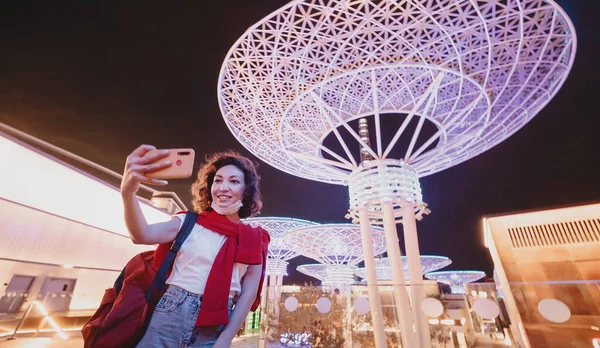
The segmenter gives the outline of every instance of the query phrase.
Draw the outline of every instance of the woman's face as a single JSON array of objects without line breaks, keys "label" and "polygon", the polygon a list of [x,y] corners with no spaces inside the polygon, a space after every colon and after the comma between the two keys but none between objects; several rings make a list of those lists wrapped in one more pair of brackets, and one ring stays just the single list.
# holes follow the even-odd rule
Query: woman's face
[{"label": "woman's face", "polygon": [[216,172],[211,189],[212,200],[221,208],[226,208],[243,198],[246,184],[245,184],[243,171],[234,165],[227,165],[222,167]]}]

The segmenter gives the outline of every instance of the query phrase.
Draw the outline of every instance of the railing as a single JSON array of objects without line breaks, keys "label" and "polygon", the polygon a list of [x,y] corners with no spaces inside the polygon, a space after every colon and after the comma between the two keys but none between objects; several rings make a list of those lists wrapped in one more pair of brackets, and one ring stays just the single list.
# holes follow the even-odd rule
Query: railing
[{"label": "railing", "polygon": [[[600,281],[565,282],[511,283],[509,289],[498,289],[494,283],[476,283],[465,285],[463,294],[441,294],[429,291],[426,297],[441,301],[441,311],[436,314],[432,300],[412,308],[428,318],[432,347],[456,348],[485,346],[504,347],[595,347],[600,346]],[[256,339],[257,344],[268,347],[374,347],[374,339],[368,302],[368,293],[366,285],[356,285],[336,292],[319,286],[284,287],[269,287],[266,292],[266,316],[263,320],[264,336]],[[388,347],[399,347],[402,335],[391,285],[378,285]]]},{"label": "railing", "polygon": [[[368,298],[368,287],[364,285],[355,285],[342,289],[333,289],[319,286],[279,287],[270,287],[266,289],[265,311],[266,315],[262,323],[264,335],[255,339],[258,346],[275,347],[374,347],[374,335]],[[442,294],[428,286],[423,288],[429,299],[426,304],[417,307],[421,314],[429,318],[429,330],[432,347],[472,347],[478,339],[487,343],[491,342],[506,347],[514,347],[512,337],[504,322],[500,320],[489,320],[484,325],[488,331],[492,329],[493,335],[480,331],[482,319],[478,318],[477,328],[470,317],[473,310],[464,294]],[[378,285],[378,289],[381,297],[384,329],[388,347],[400,347],[401,341],[400,320],[391,285]]]},{"label": "railing", "polygon": [[35,301],[30,304],[18,323],[14,330],[12,334],[8,339],[13,340],[17,338],[17,334],[25,321],[29,316],[34,308],[42,315],[42,319],[40,324],[35,332],[36,334],[39,333],[43,326],[48,323],[56,333],[59,338],[63,339],[67,339],[68,337],[65,333],[52,317],[49,314],[44,306],[38,301]]},{"label": "railing", "polygon": [[[511,283],[509,289],[498,289],[494,283],[475,283],[464,286],[464,294],[443,294],[430,287],[424,287],[427,303],[411,306],[428,319],[432,348],[505,347],[535,348],[540,347],[600,347],[600,281],[577,282],[576,281],[555,282]],[[236,339],[232,347],[374,347],[374,335],[368,298],[368,285],[354,285],[340,290],[317,286],[285,286],[265,288],[260,318],[250,315],[249,320],[260,322],[259,329],[249,321],[240,332],[248,336]],[[52,300],[59,298],[59,294],[45,296],[34,302],[24,302],[18,312],[0,313],[0,339],[37,335],[48,336],[76,335],[95,308],[86,311],[44,313],[39,306],[49,308]],[[388,347],[399,347],[401,343],[400,320],[391,285],[377,285],[381,300],[385,331]],[[16,303],[20,301],[18,296],[3,296]],[[6,301],[4,308],[11,307]]]},{"label": "railing", "polygon": [[[123,175],[87,159],[54,145],[0,122],[0,135],[11,139],[21,141],[29,145],[39,149],[45,153],[52,156],[92,175],[118,188]],[[149,200],[155,196],[159,196],[172,198],[177,206],[174,211],[187,210],[186,206],[175,192],[167,191],[159,191],[142,183],[138,195],[143,198]]]},{"label": "railing", "polygon": [[0,295],[0,339],[14,339],[19,337],[44,336],[55,336],[59,338],[66,339],[73,331],[77,336],[82,325],[90,316],[93,309],[85,311],[69,311],[68,309],[72,294],[47,292],[37,295],[35,300],[27,301],[31,294],[24,292],[9,292]]}]

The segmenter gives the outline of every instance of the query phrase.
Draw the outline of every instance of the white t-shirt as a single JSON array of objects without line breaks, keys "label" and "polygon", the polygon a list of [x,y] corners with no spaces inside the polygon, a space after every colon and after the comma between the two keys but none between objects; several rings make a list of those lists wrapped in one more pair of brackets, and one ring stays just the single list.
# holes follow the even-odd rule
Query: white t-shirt
[{"label": "white t-shirt", "polygon": [[[187,238],[176,256],[172,272],[165,283],[174,285],[196,294],[203,295],[208,277],[212,266],[217,255],[226,239],[224,235],[214,232],[196,223],[190,234]],[[229,297],[232,298],[241,293],[241,280],[247,271],[248,265],[239,263],[235,263],[233,271]],[[174,216],[180,220],[179,229],[185,219],[185,214],[178,214]]]}]

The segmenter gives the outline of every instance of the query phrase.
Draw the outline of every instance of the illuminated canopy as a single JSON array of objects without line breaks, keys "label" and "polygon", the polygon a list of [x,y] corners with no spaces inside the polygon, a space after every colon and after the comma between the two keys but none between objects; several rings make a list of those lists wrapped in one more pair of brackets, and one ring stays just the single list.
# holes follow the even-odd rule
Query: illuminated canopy
[{"label": "illuminated canopy", "polygon": [[[553,0],[491,1],[443,0],[387,1],[307,0],[290,2],[249,28],[230,49],[222,65],[218,87],[218,97],[223,117],[234,136],[255,155],[278,169],[297,176],[328,183],[345,184],[349,174],[359,168],[358,149],[364,149],[377,161],[388,158],[398,143],[407,147],[392,158],[403,159],[422,177],[455,165],[484,152],[513,134],[535,116],[553,97],[562,85],[572,66],[576,49],[576,39],[573,25],[562,9]],[[368,145],[360,139],[353,121],[361,117],[372,117],[375,140]],[[381,134],[391,131],[382,127],[388,117],[400,120],[385,143]],[[421,134],[424,126],[431,126],[435,130],[429,135]]]},{"label": "illuminated canopy", "polygon": [[341,287],[346,285],[350,285],[354,283],[354,272],[357,266],[345,265],[335,265],[313,264],[306,264],[304,265],[300,265],[295,269],[299,272],[315,278],[321,281],[322,285],[337,287]]},{"label": "illuminated canopy", "polygon": [[484,278],[486,274],[482,271],[476,271],[466,270],[464,271],[442,271],[432,272],[425,274],[426,278],[440,282],[445,284],[450,285],[452,293],[456,293],[461,294],[465,292],[464,287],[465,284],[468,284]]},{"label": "illuminated canopy", "polygon": [[[326,265],[338,265],[347,264],[353,266],[363,260],[363,253],[360,227],[352,224],[322,224],[299,229],[290,232],[284,237],[287,244],[292,245],[300,254],[314,259]],[[374,255],[378,255],[385,252],[384,230],[381,228],[371,226],[371,231]]]},{"label": "illuminated canopy", "polygon": [[[444,268],[451,264],[453,262],[448,258],[443,256],[427,255],[421,255],[420,258],[422,275],[424,274]],[[392,280],[392,276],[389,261],[387,258],[375,259],[376,272],[378,280]],[[404,269],[405,279],[409,278],[407,256],[402,256],[402,264]],[[366,268],[358,268],[355,272],[356,275],[362,278],[366,278]]]},{"label": "illuminated canopy", "polygon": [[285,243],[284,237],[289,232],[300,228],[317,225],[317,223],[301,219],[278,217],[262,217],[258,218],[249,218],[242,221],[252,226],[260,226],[269,232],[271,238],[269,246],[269,250],[267,264],[267,274],[287,275],[287,261],[297,256],[298,254],[294,247]]}]

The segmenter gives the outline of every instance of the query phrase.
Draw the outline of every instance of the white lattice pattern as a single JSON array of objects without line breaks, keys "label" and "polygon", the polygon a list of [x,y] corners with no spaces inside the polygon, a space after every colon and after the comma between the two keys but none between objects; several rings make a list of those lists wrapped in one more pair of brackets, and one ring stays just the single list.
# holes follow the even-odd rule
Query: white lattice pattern
[{"label": "white lattice pattern", "polygon": [[[552,0],[493,0],[487,1],[453,0],[374,1],[364,0],[292,1],[251,27],[231,48],[222,66],[218,88],[219,107],[230,130],[243,145],[264,161],[288,173],[313,180],[342,184],[360,161],[352,151],[367,146],[348,123],[363,116],[373,117],[375,141],[366,149],[376,159],[384,159],[404,138],[409,145],[398,156],[415,168],[421,178],[472,158],[502,141],[522,127],[548,103],[562,85],[572,66],[576,47],[576,39],[572,23],[561,8]],[[381,135],[383,118],[405,117],[391,139],[384,141]],[[425,120],[438,131],[417,142]],[[339,144],[326,146],[324,140],[331,135]],[[406,130],[411,120],[419,120],[414,130]]]},{"label": "white lattice pattern", "polygon": [[[260,226],[269,232],[271,239],[269,246],[269,252],[268,257],[274,259],[286,261],[296,257],[298,253],[293,246],[287,245],[284,240],[284,236],[289,232],[303,227],[318,225],[317,223],[301,219],[278,217],[262,217],[260,218],[252,218],[244,219],[243,222],[254,227]],[[272,267],[277,267],[281,268],[279,263],[275,266],[274,262]]]},{"label": "white lattice pattern", "polygon": [[356,269],[356,266],[344,265],[334,265],[312,264],[307,264],[303,265],[300,265],[295,269],[299,272],[320,280],[322,285],[337,287],[354,284],[354,273]]},{"label": "white lattice pattern", "polygon": [[425,274],[426,278],[437,281],[450,286],[452,293],[456,293],[460,294],[465,292],[464,289],[464,285],[474,282],[483,278],[486,276],[485,272],[479,271],[439,271],[437,272],[432,272]]},{"label": "white lattice pattern", "polygon": [[[448,258],[443,256],[427,255],[420,255],[421,269],[421,273],[424,274],[444,268],[451,264],[453,262]],[[392,280],[392,274],[388,258],[375,259],[375,265],[377,277],[378,280]],[[407,256],[402,256],[402,263],[404,271],[405,279],[409,280]],[[366,278],[366,270],[364,267],[356,269],[355,274],[363,279]]]},{"label": "white lattice pattern", "polygon": [[395,220],[398,223],[402,221],[402,206],[406,204],[412,205],[415,212],[415,218],[420,221],[424,214],[429,214],[430,212],[422,198],[422,194],[417,172],[412,167],[402,160],[385,159],[376,161],[373,160],[362,162],[357,170],[350,175],[348,180],[350,208],[346,218],[351,219],[353,223],[359,223],[359,209],[363,206],[367,206],[370,224],[375,225],[383,225],[383,205],[387,202],[391,203]]},{"label": "white lattice pattern", "polygon": [[[300,254],[309,257],[327,265],[338,265],[347,264],[352,266],[362,261],[364,257],[363,252],[361,234],[359,226],[351,224],[323,224],[299,229],[289,232],[284,238],[286,243],[293,246]],[[382,254],[385,250],[385,245],[384,232],[382,228],[371,226],[371,232],[374,255]]]},{"label": "white lattice pattern", "polygon": [[287,261],[280,259],[268,257],[267,260],[266,275],[281,275],[286,276],[288,275],[287,271],[287,267],[289,263]]}]

